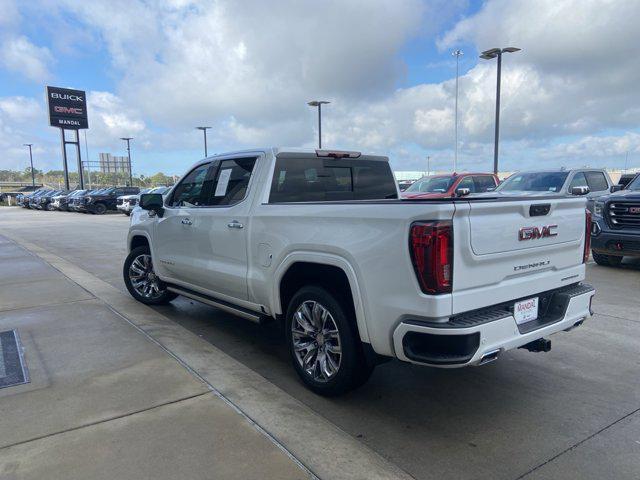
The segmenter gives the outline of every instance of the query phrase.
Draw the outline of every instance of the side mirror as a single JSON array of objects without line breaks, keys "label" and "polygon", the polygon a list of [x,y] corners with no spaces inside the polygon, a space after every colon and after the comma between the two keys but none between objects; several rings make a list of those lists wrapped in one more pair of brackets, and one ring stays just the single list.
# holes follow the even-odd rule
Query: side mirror
[{"label": "side mirror", "polygon": [[455,192],[456,196],[459,197],[463,197],[469,195],[471,192],[472,191],[468,188],[457,188]]},{"label": "side mirror", "polygon": [[159,217],[163,217],[164,209],[163,198],[161,194],[148,193],[146,194],[142,194],[140,197],[139,205],[141,209],[146,210],[151,212],[155,212]]},{"label": "side mirror", "polygon": [[612,185],[610,188],[610,192],[613,193],[619,191],[623,189],[623,186],[621,185]]},{"label": "side mirror", "polygon": [[572,187],[571,192],[572,195],[581,196],[585,195],[589,193],[589,188],[585,186],[575,186],[577,187]]}]

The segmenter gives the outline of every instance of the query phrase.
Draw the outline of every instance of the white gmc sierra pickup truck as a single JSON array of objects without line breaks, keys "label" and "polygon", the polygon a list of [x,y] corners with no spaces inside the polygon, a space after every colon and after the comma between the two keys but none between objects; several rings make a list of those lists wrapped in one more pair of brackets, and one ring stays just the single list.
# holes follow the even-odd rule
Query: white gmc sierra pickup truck
[{"label": "white gmc sierra pickup truck", "polygon": [[552,195],[512,197],[465,197],[429,200],[401,200],[387,158],[351,152],[267,148],[217,155],[198,162],[166,195],[145,194],[132,214],[128,240],[129,253],[123,268],[125,284],[133,297],[146,304],[166,303],[181,294],[257,322],[270,317],[282,320],[294,368],[308,387],[323,395],[341,394],[365,382],[376,363],[387,356],[422,365],[450,368],[484,364],[495,359],[504,351],[520,347],[533,351],[548,351],[551,342],[543,337],[577,326],[591,315],[592,286],[582,283],[589,246],[590,217],[584,198]]}]

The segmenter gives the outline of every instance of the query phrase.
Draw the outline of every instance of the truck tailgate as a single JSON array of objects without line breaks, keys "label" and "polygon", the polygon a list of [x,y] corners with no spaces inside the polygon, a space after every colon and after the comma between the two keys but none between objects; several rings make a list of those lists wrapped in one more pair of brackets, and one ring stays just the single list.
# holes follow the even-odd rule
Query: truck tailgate
[{"label": "truck tailgate", "polygon": [[485,307],[506,301],[525,297],[580,281],[584,276],[583,253],[585,233],[585,198],[556,198],[533,197],[525,200],[471,200],[466,204],[457,203],[454,221],[454,236],[453,314]]}]

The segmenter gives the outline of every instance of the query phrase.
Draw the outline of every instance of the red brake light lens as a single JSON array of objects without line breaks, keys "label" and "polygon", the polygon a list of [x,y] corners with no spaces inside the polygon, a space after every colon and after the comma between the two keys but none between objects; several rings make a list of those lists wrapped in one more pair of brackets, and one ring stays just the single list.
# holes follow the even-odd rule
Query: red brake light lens
[{"label": "red brake light lens", "polygon": [[583,263],[586,263],[588,260],[590,252],[591,229],[592,219],[592,215],[590,211],[586,208],[585,236],[585,240],[583,256]]},{"label": "red brake light lens", "polygon": [[422,291],[428,294],[437,294],[450,293],[452,289],[453,263],[453,240],[452,223],[448,221],[436,221],[434,222],[416,222],[411,225],[410,234],[410,250],[413,266]]}]

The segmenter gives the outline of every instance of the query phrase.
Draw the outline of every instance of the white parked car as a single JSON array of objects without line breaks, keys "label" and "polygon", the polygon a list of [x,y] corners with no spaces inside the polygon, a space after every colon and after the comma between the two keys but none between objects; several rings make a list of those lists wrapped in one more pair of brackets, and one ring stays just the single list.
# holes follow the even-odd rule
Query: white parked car
[{"label": "white parked car", "polygon": [[166,193],[169,189],[169,187],[163,187],[159,187],[143,189],[138,194],[128,195],[121,196],[117,198],[116,207],[118,211],[120,211],[126,215],[130,215],[132,210],[138,205],[139,199],[141,194],[146,193],[158,193],[162,194]]},{"label": "white parked car", "polygon": [[351,152],[270,148],[229,153],[208,158],[194,165],[167,195],[145,194],[132,214],[128,240],[129,253],[123,268],[125,284],[133,297],[146,304],[167,303],[180,294],[257,322],[270,318],[283,321],[293,366],[308,387],[323,395],[341,394],[365,382],[376,363],[390,357],[417,364],[448,368],[487,364],[507,350],[522,347],[532,351],[548,351],[550,343],[546,336],[578,326],[591,315],[592,287],[583,283],[589,246],[590,215],[585,208],[585,198],[560,195],[491,198],[401,199],[387,158]]}]

